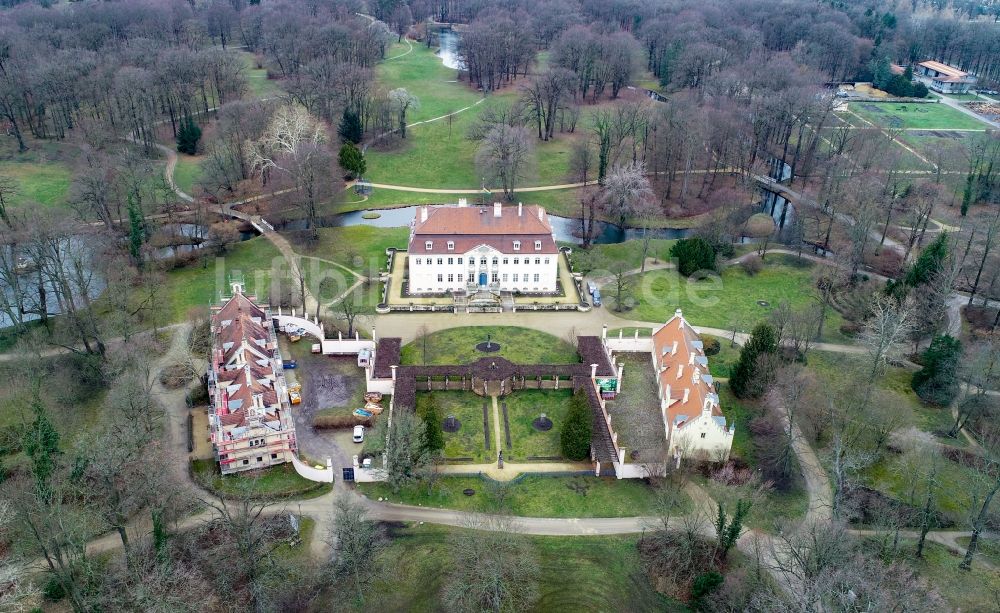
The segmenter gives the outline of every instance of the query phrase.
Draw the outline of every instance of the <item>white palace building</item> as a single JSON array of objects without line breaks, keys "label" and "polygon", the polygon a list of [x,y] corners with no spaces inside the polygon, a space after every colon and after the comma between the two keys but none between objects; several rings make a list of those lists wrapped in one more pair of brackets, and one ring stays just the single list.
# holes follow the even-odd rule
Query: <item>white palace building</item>
[{"label": "white palace building", "polygon": [[448,294],[469,296],[488,293],[552,294],[558,292],[559,254],[551,226],[543,208],[535,205],[502,206],[499,202],[491,206],[466,206],[461,203],[457,206],[420,207],[413,223],[408,246],[408,293],[415,296]]}]

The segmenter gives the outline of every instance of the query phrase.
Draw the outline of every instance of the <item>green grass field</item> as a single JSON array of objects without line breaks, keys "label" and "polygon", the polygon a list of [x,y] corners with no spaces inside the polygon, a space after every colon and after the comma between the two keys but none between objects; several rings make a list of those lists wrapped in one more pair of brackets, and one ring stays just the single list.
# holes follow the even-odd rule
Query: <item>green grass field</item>
[{"label": "green grass field", "polygon": [[[621,243],[603,244],[593,245],[586,249],[570,244],[574,248],[571,257],[574,271],[587,274],[593,271],[610,271],[615,265],[624,264],[629,269],[639,269],[642,261],[642,240],[629,240]],[[650,239],[648,250],[646,254],[647,258],[655,258],[665,261],[669,256],[669,250],[676,240]]]},{"label": "green grass field", "polygon": [[[414,46],[414,50],[405,56],[382,62],[377,69],[378,82],[391,89],[402,87],[419,99],[419,107],[407,113],[407,122],[413,124],[444,116],[479,103],[478,105],[446,118],[408,127],[407,137],[387,151],[369,149],[367,178],[373,182],[420,187],[454,189],[479,187],[482,182],[474,162],[477,144],[467,138],[468,130],[480,113],[490,105],[509,104],[517,95],[516,91],[491,95],[484,102],[481,95],[463,82],[456,82],[456,71],[444,67],[433,51],[421,46]],[[580,128],[575,134],[561,134],[551,141],[534,143],[536,149],[533,162],[527,165],[521,185],[538,185],[561,184],[567,181],[569,156],[572,140],[585,137]],[[403,52],[405,47],[394,46],[388,56]],[[414,203],[410,195],[404,195],[405,201]],[[579,125],[586,122],[585,116]]]},{"label": "green grass field", "polygon": [[[494,459],[497,449],[492,449],[494,439],[491,400],[467,391],[418,392],[416,399],[416,414],[424,419],[431,407],[436,407],[439,418],[443,420],[452,415],[460,422],[460,429],[453,433],[445,432],[443,456],[447,459],[463,459],[480,463]],[[486,451],[485,446],[483,415],[482,406],[488,404],[491,451]]]},{"label": "green grass field", "polygon": [[[768,255],[764,270],[751,277],[739,266],[729,266],[719,275],[696,281],[683,278],[674,270],[659,270],[648,272],[635,278],[636,284],[634,293],[639,303],[634,309],[620,313],[614,312],[614,289],[610,285],[602,288],[608,308],[621,317],[645,321],[666,321],[677,308],[682,308],[686,317],[693,325],[749,331],[757,323],[766,319],[770,310],[785,301],[794,309],[804,308],[814,303],[812,273],[813,264],[806,261],[799,262],[794,256]],[[836,311],[828,310],[823,339],[838,342],[846,341],[838,329],[844,320]],[[766,301],[768,306],[761,306],[757,301]]]},{"label": "green grass field", "polygon": [[220,299],[220,292],[230,293],[229,283],[231,279],[242,277],[249,292],[254,293],[263,300],[267,300],[275,268],[284,269],[284,259],[266,238],[259,237],[232,245],[222,258],[207,258],[167,272],[160,291],[170,300],[171,321],[184,321],[192,308],[206,308]]},{"label": "green grass field", "polygon": [[881,127],[945,130],[952,129],[987,129],[989,125],[941,103],[853,103],[848,106],[850,110]]},{"label": "green grass field", "polygon": [[[561,428],[572,397],[571,382],[565,381],[566,389],[554,390],[521,390],[504,397],[500,401],[507,404],[512,446],[509,450],[505,444],[505,458],[512,462],[532,461],[531,457],[561,457],[560,438]],[[542,412],[554,423],[550,431],[538,431],[531,424]],[[503,417],[501,412],[501,428]]]},{"label": "green grass field", "polygon": [[[986,568],[980,563],[974,563],[971,571],[959,570],[958,565],[961,560],[961,555],[933,542],[928,542],[925,546],[923,559],[912,558],[904,560],[928,582],[928,587],[937,591],[953,611],[997,611],[997,594],[1000,594],[1000,572]],[[914,551],[915,541],[903,539],[900,546],[909,551]]]},{"label": "green grass field", "polygon": [[202,158],[199,156],[191,156],[183,154],[178,154],[178,159],[174,171],[174,181],[178,188],[192,196],[197,196],[197,182],[201,179],[202,173],[201,164]]},{"label": "green grass field", "polygon": [[275,466],[263,470],[224,476],[219,472],[217,463],[213,460],[192,460],[191,469],[195,479],[200,485],[221,496],[241,496],[249,493],[253,496],[261,498],[311,498],[330,492],[333,486],[307,480],[297,474],[290,463]]},{"label": "green grass field", "polygon": [[[401,360],[404,365],[429,364],[467,364],[484,357],[500,356],[516,363],[529,364],[549,364],[574,363],[579,361],[575,347],[565,340],[536,330],[512,326],[468,326],[448,329],[431,333],[404,346],[401,353]],[[501,346],[499,351],[487,354],[476,350],[476,344],[486,341],[488,335]]]},{"label": "green grass field", "polygon": [[296,234],[286,234],[295,246],[297,252],[303,254],[337,262],[361,274],[370,275],[385,269],[387,260],[386,249],[393,247],[406,250],[410,230],[405,227],[383,228],[360,225],[351,227],[322,228],[318,230],[318,240],[303,243]]},{"label": "green grass field", "polygon": [[[687,610],[682,604],[664,598],[653,589],[642,568],[635,545],[637,536],[608,537],[529,537],[540,565],[539,598],[531,611],[650,611],[673,612]],[[447,538],[450,529],[436,526],[414,526],[395,530],[392,544],[383,554],[383,559],[393,570],[377,577],[364,610],[413,611],[441,610],[440,594],[450,568],[449,544]]]},{"label": "green grass field", "polygon": [[247,79],[248,89],[247,93],[250,98],[265,98],[280,95],[284,93],[277,81],[267,79],[267,70],[263,68],[257,68],[256,59],[253,53],[247,52],[242,52],[241,55],[245,64],[245,75]]},{"label": "green grass field", "polygon": [[[444,476],[430,489],[425,484],[407,487],[394,494],[386,483],[359,484],[359,490],[369,498],[383,497],[390,501],[405,504],[479,512],[493,511],[497,508],[498,493],[506,487],[502,500],[512,515],[527,517],[614,517],[651,516],[656,514],[656,490],[641,480],[586,476],[558,476],[526,475],[507,483],[476,476]],[[476,490],[472,496],[463,495],[466,489]]]},{"label": "green grass field", "polygon": [[66,204],[73,175],[71,170],[63,164],[54,161],[42,163],[36,162],[0,161],[0,176],[10,178],[15,184],[18,193],[11,201],[16,206],[24,206],[30,203],[36,203],[46,207],[58,207]]}]

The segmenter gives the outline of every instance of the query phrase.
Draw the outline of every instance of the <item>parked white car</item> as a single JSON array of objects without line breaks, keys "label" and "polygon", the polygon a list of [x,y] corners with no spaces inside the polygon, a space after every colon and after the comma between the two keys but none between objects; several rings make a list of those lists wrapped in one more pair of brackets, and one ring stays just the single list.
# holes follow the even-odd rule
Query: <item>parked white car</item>
[{"label": "parked white car", "polygon": [[361,425],[354,426],[353,435],[353,443],[361,443],[364,441],[364,437],[365,427]]}]

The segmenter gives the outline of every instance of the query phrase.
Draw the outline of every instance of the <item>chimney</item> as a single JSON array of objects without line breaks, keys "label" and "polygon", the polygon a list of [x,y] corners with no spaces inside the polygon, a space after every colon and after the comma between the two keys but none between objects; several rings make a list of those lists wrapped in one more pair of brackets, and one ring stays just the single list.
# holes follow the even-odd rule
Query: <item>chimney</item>
[{"label": "chimney", "polygon": [[679,365],[676,378],[679,379],[683,376],[684,366],[684,364],[680,364],[682,365]]},{"label": "chimney", "polygon": [[540,221],[544,221],[544,209],[540,206],[537,207],[538,213],[538,217]]},{"label": "chimney", "polygon": [[467,198],[459,198],[458,201],[458,206],[461,207],[466,207],[467,205]]},{"label": "chimney", "polygon": [[421,222],[426,222],[428,217],[428,208],[427,206],[423,206],[422,208],[421,206]]},{"label": "chimney", "polygon": [[591,365],[591,376],[592,378],[596,378],[597,366],[599,366],[595,363]]},{"label": "chimney", "polygon": [[498,202],[497,202],[495,203],[494,204],[494,217],[501,217],[502,213],[502,204]]},{"label": "chimney", "polygon": [[678,347],[678,343],[677,341],[673,341],[671,351],[671,355],[676,355]]},{"label": "chimney", "polygon": [[689,399],[690,389],[685,387],[683,396],[682,403],[686,403]]},{"label": "chimney", "polygon": [[682,318],[682,310],[679,308],[675,310],[675,317],[680,318]]},{"label": "chimney", "polygon": [[520,201],[518,204],[518,216],[521,217],[522,215],[523,205]]}]

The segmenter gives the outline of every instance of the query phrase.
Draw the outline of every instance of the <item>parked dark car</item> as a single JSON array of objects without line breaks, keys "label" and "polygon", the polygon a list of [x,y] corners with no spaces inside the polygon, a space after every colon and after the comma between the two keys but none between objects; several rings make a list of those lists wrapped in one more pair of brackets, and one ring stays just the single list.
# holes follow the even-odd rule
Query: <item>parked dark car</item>
[{"label": "parked dark car", "polygon": [[284,360],[282,364],[284,370],[285,369],[293,369],[297,368],[297,362],[294,360]]},{"label": "parked dark car", "polygon": [[601,307],[602,303],[601,295],[599,290],[595,290],[593,294],[593,305],[596,307]]}]

